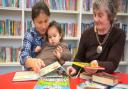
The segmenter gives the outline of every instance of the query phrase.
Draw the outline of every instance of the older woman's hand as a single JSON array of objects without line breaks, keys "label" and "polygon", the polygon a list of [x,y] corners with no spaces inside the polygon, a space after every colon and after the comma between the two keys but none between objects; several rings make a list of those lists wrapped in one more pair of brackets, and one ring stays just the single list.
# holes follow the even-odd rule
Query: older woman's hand
[{"label": "older woman's hand", "polygon": [[85,71],[86,73],[91,75],[96,73],[98,69],[91,69],[85,68]]},{"label": "older woman's hand", "polygon": [[85,70],[88,74],[92,74],[96,73],[98,69],[95,69],[95,67],[98,67],[98,63],[97,60],[94,60],[90,62],[92,68],[85,68],[87,67],[84,68]]},{"label": "older woman's hand", "polygon": [[33,71],[36,71],[34,72],[39,73],[41,68],[45,66],[44,62],[40,59],[34,58],[27,58],[25,62],[25,66],[27,67],[31,67]]}]

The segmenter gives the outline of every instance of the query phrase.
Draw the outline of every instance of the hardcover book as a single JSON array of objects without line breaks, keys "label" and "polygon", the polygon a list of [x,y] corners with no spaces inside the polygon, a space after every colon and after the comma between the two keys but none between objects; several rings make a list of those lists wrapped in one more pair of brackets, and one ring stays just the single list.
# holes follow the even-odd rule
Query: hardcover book
[{"label": "hardcover book", "polygon": [[113,86],[119,83],[119,78],[110,74],[103,72],[99,73],[97,73],[93,75],[92,76],[92,81],[99,83],[105,84],[111,86]]},{"label": "hardcover book", "polygon": [[89,74],[85,72],[83,72],[80,74],[80,78],[87,80],[92,80],[92,75]]}]

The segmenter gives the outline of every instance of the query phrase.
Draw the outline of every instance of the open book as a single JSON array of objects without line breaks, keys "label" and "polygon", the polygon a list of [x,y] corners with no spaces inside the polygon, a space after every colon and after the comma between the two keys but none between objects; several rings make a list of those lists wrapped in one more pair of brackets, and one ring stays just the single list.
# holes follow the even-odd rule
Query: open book
[{"label": "open book", "polygon": [[16,72],[12,81],[22,81],[35,80],[39,79],[40,77],[45,75],[61,67],[60,63],[59,62],[55,62],[41,69],[39,74],[38,74],[33,71],[26,71],[20,72]]}]

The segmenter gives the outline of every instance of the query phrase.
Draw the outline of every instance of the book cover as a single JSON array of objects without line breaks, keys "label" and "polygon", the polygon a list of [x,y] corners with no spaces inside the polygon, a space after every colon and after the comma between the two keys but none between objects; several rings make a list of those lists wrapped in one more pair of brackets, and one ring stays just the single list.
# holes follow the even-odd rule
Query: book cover
[{"label": "book cover", "polygon": [[108,89],[108,86],[101,84],[93,82],[87,81],[85,81],[85,82],[78,85],[77,88],[78,89]]},{"label": "book cover", "polygon": [[119,78],[110,74],[103,72],[99,73],[97,73],[93,75],[92,76],[92,81],[104,84],[111,86],[113,86],[117,84],[118,84],[119,80]]},{"label": "book cover", "polygon": [[52,77],[50,78],[43,78],[37,81],[37,83],[34,87],[34,89],[70,89],[69,80],[67,77],[60,77],[56,78]]}]

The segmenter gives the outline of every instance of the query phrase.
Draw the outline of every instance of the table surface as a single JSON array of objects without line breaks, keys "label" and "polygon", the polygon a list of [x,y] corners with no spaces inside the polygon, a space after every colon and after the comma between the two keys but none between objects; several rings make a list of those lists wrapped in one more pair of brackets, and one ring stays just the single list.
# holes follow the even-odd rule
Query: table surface
[{"label": "table surface", "polygon": [[[12,80],[14,76],[15,72],[10,72],[12,73],[8,73],[6,74],[0,75],[0,89],[33,89],[35,85],[37,83],[36,79],[35,81],[31,81],[17,82],[13,82]],[[118,76],[120,80],[121,83],[128,84],[128,74],[120,73],[115,73],[112,75]]]}]

